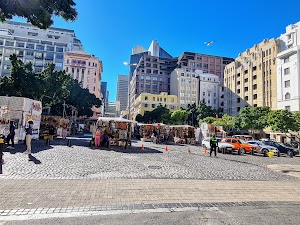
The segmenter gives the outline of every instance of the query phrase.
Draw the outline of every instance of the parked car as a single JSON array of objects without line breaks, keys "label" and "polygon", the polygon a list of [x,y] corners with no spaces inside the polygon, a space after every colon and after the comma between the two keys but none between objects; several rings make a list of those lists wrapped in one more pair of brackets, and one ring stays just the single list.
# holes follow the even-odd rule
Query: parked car
[{"label": "parked car", "polygon": [[259,149],[259,153],[266,155],[269,152],[273,152],[276,156],[278,153],[278,149],[276,147],[268,145],[265,145],[263,142],[255,140],[251,140],[253,141],[248,141],[249,144],[256,145]]},{"label": "parked car", "polygon": [[292,141],[289,142],[284,144],[287,145],[288,147],[297,148],[298,148],[299,145],[298,142]]},{"label": "parked car", "polygon": [[298,149],[287,146],[279,142],[268,140],[269,141],[264,141],[262,142],[266,145],[269,145],[277,148],[280,152],[281,153],[288,154],[286,155],[292,156],[299,155],[299,151]]},{"label": "parked car", "polygon": [[[218,142],[218,152],[223,152],[223,150],[226,151],[232,152],[234,148],[234,146],[230,144],[226,143],[222,143],[221,140],[222,140],[221,138],[217,138]],[[202,142],[202,146],[205,148],[210,149],[210,140],[211,138],[209,137],[207,138],[205,138]]]},{"label": "parked car", "polygon": [[250,144],[245,141],[237,139],[238,138],[224,138],[222,141],[222,143],[226,143],[230,144],[234,146],[234,151],[237,151],[239,155],[240,154],[251,153],[252,151],[252,150],[257,153],[259,150],[257,146],[253,145]]}]

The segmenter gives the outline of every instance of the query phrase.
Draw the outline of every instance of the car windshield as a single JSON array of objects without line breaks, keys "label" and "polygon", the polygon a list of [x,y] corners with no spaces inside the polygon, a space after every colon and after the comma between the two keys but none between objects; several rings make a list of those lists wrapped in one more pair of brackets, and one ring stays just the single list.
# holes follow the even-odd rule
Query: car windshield
[{"label": "car windshield", "polygon": [[238,140],[241,142],[239,143],[246,144],[248,143],[244,140]]},{"label": "car windshield", "polygon": [[250,142],[248,143],[258,145],[262,145],[264,144],[260,141],[256,141],[254,142]]}]

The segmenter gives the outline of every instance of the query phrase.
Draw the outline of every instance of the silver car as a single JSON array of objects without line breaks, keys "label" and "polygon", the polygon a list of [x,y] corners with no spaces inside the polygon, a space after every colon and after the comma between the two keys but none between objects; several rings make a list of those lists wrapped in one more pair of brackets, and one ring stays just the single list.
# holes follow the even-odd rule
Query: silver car
[{"label": "silver car", "polygon": [[256,145],[259,149],[259,153],[263,154],[267,154],[268,152],[272,152],[276,155],[278,154],[278,150],[277,148],[272,146],[266,145],[262,142],[260,141],[253,140],[251,141],[246,142],[253,145]]},{"label": "silver car", "polygon": [[[226,143],[222,143],[221,140],[222,140],[221,138],[217,138],[218,142],[218,152],[223,152],[223,148],[226,152],[232,152],[234,150],[234,146],[230,144]],[[210,148],[210,137],[206,138],[202,141],[202,146],[207,149],[209,150]]]}]

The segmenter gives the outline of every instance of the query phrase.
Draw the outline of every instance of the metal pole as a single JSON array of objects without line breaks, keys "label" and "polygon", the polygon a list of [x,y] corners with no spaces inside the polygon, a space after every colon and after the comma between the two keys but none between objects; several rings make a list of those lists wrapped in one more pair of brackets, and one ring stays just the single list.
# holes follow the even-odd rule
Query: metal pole
[{"label": "metal pole", "polygon": [[0,174],[4,173],[3,172],[2,168],[3,162],[3,153],[4,143],[4,139],[0,138]]}]

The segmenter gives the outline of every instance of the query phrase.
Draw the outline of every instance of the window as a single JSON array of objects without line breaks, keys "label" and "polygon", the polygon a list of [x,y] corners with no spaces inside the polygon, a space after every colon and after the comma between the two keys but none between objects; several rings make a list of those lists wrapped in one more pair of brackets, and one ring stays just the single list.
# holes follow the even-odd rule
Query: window
[{"label": "window", "polygon": [[53,62],[54,58],[54,54],[52,53],[47,53],[45,57],[46,60],[52,60]]},{"label": "window", "polygon": [[245,96],[245,100],[248,101],[248,96]]},{"label": "window", "polygon": [[257,84],[254,84],[253,87],[254,90],[258,89],[257,88]]},{"label": "window", "polygon": [[290,74],[290,68],[285,68],[284,71],[284,75],[286,75]]},{"label": "window", "polygon": [[58,52],[62,53],[63,52],[63,48],[61,47],[56,47],[56,52]]},{"label": "window", "polygon": [[36,45],[36,49],[39,50],[44,50],[44,45]]},{"label": "window", "polygon": [[289,57],[285,58],[284,59],[284,63],[288,63],[289,61]]},{"label": "window", "polygon": [[144,104],[144,108],[145,106],[147,109],[148,105],[149,104]]},{"label": "window", "polygon": [[145,100],[148,100],[148,96],[145,96]]},{"label": "window", "polygon": [[290,80],[286,80],[288,81],[285,81],[285,88],[291,87],[290,86]]},{"label": "window", "polygon": [[9,54],[13,54],[14,52],[14,50],[12,49],[7,49],[6,48],[5,53]]},{"label": "window", "polygon": [[285,110],[291,111],[290,110],[290,106],[285,106]]},{"label": "window", "polygon": [[157,81],[159,79],[157,77],[153,77],[153,81]]},{"label": "window", "polygon": [[237,93],[239,94],[240,93],[240,89],[237,89]]},{"label": "window", "polygon": [[253,97],[253,99],[257,99],[257,94],[254,94]]},{"label": "window", "polygon": [[256,80],[257,79],[257,75],[254,75],[253,78],[253,80]]},{"label": "window", "polygon": [[155,108],[155,104],[152,104],[152,108]]},{"label": "window", "polygon": [[63,59],[63,55],[61,54],[57,54],[56,57],[56,59]]},{"label": "window", "polygon": [[17,47],[24,48],[25,47],[25,43],[17,42]]},{"label": "window", "polygon": [[286,93],[285,96],[286,101],[287,100],[290,99],[290,93]]},{"label": "window", "polygon": [[0,45],[1,47],[4,43],[3,40],[0,40]]},{"label": "window", "polygon": [[244,87],[244,91],[247,92],[248,91],[248,87]]},{"label": "window", "polygon": [[8,41],[6,41],[5,44],[5,46],[14,46],[14,42]]},{"label": "window", "polygon": [[203,96],[205,96],[205,92],[203,92]]},{"label": "window", "polygon": [[146,80],[151,80],[151,77],[150,76],[146,76]]},{"label": "window", "polygon": [[240,98],[237,98],[237,103],[240,103]]},{"label": "window", "polygon": [[33,56],[34,54],[35,53],[31,51],[27,51],[26,54],[28,56]]},{"label": "window", "polygon": [[54,47],[52,46],[47,46],[46,50],[49,51],[54,51]]},{"label": "window", "polygon": [[28,43],[27,42],[26,48],[29,49],[34,49],[34,44]]},{"label": "window", "polygon": [[244,82],[247,83],[248,82],[248,78],[244,79]]},{"label": "window", "polygon": [[39,52],[36,52],[35,54],[35,58],[42,59],[43,57],[43,53]]}]

